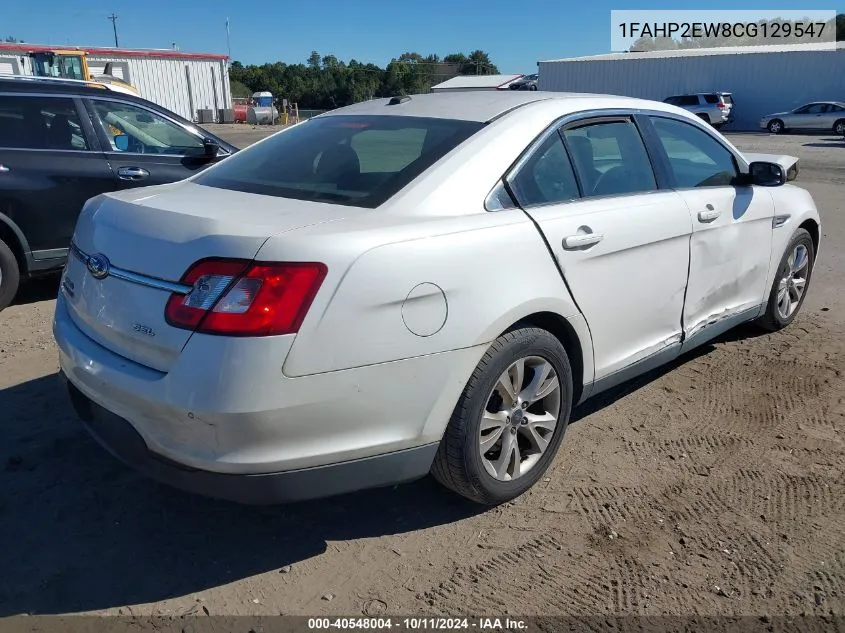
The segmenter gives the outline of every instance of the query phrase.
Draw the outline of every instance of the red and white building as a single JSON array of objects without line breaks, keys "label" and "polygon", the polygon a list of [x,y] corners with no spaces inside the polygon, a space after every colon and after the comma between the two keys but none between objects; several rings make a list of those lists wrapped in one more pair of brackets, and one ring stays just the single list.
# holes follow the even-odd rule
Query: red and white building
[{"label": "red and white building", "polygon": [[211,110],[216,121],[218,110],[232,108],[227,59],[226,55],[182,52],[168,49],[131,49],[69,46],[47,46],[22,43],[0,43],[0,74],[33,75],[29,53],[56,50],[66,51],[75,50],[86,53],[89,67],[93,75],[103,74],[107,63],[112,63],[112,73],[135,86],[140,91],[141,96],[191,120],[196,120],[200,109]]}]

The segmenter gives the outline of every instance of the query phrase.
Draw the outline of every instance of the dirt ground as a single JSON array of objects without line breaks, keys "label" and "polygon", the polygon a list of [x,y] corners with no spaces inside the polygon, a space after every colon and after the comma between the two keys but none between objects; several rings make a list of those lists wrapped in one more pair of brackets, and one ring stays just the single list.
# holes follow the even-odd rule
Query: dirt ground
[{"label": "dirt ground", "polygon": [[[782,333],[763,335],[749,327],[737,330],[673,364],[578,409],[553,467],[531,492],[506,506],[484,511],[447,493],[431,481],[284,507],[248,508],[192,496],[146,481],[115,461],[81,430],[56,376],[57,362],[50,327],[57,285],[54,279],[29,286],[14,306],[0,314],[0,498],[0,615],[87,613],[155,615],[396,614],[635,614],[718,615],[845,614],[845,257],[845,146],[840,139],[812,136],[731,135],[741,149],[798,155],[803,159],[799,183],[812,191],[824,222],[821,253],[801,318]],[[250,128],[223,131],[240,146],[261,136]]]}]

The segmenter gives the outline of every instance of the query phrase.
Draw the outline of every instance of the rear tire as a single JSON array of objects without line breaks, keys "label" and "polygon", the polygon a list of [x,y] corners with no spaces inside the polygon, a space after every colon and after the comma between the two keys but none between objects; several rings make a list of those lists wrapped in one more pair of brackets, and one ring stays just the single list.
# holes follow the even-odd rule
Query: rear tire
[{"label": "rear tire", "polygon": [[[556,454],[567,428],[572,402],[573,387],[569,359],[561,342],[548,332],[539,328],[525,327],[507,332],[494,341],[472,374],[453,412],[432,467],[431,473],[439,483],[474,502],[487,505],[497,505],[518,497],[532,487],[545,472]],[[501,379],[510,380],[511,391],[517,391],[517,399],[507,395]]]},{"label": "rear tire", "polygon": [[0,311],[10,305],[16,295],[20,281],[20,273],[18,263],[14,254],[5,242],[0,239]]},{"label": "rear tire", "polygon": [[703,121],[709,125],[711,122],[709,116],[706,114],[698,114],[697,116]]},{"label": "rear tire", "polygon": [[[758,325],[768,331],[777,331],[791,324],[798,314],[809,289],[815,257],[814,244],[808,231],[800,228],[795,231],[778,266],[778,272],[773,283],[765,311],[758,321]],[[800,289],[800,295],[795,295]]]},{"label": "rear tire", "polygon": [[845,119],[841,119],[836,121],[833,126],[833,130],[834,134],[839,135],[845,136]]}]

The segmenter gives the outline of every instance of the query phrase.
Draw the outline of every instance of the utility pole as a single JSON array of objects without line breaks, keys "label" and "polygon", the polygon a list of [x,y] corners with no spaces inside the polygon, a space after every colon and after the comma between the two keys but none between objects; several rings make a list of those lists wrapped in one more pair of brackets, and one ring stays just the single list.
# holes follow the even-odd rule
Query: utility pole
[{"label": "utility pole", "polygon": [[231,65],[232,61],[231,57],[230,34],[230,30],[229,19],[227,16],[226,21],[227,48],[228,64]]},{"label": "utility pole", "polygon": [[115,46],[116,48],[119,47],[118,40],[116,25],[116,21],[118,17],[115,13],[112,14],[106,18],[112,21],[114,34]]}]

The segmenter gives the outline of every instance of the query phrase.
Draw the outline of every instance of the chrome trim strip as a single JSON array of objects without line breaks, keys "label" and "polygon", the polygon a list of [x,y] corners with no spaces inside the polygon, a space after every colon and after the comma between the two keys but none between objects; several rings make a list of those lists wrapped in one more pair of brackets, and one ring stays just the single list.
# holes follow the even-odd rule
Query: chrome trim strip
[{"label": "chrome trim strip", "polygon": [[[173,293],[186,295],[191,292],[192,287],[181,283],[172,282],[122,269],[111,265],[108,276],[138,285],[168,292]],[[70,247],[70,252],[86,266],[90,256],[83,251],[72,241]]]}]

